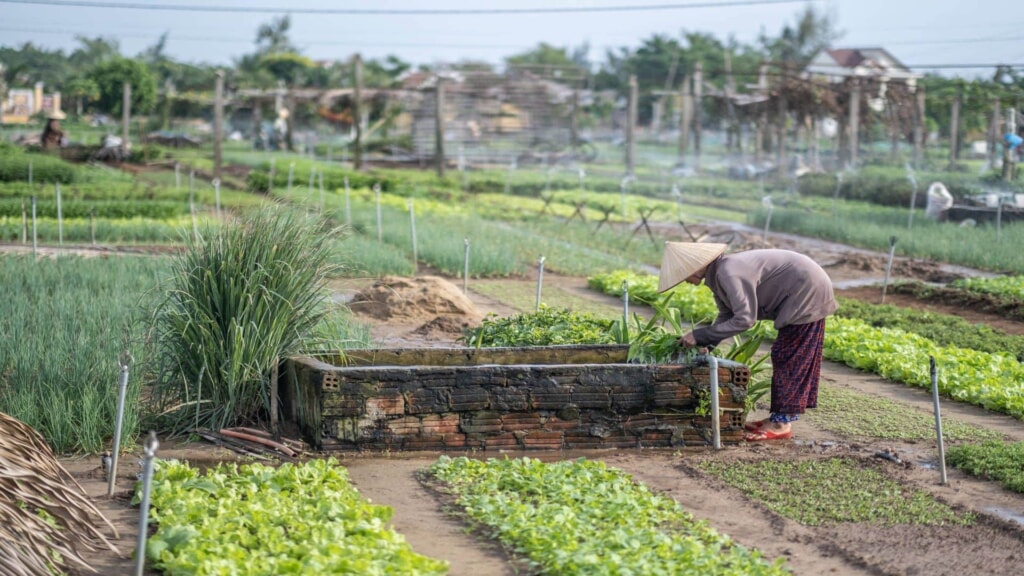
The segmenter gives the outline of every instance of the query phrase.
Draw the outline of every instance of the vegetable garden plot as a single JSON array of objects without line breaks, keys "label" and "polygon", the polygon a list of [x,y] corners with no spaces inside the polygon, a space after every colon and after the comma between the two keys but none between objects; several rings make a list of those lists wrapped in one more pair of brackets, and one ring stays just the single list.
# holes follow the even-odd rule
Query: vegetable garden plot
[{"label": "vegetable garden plot", "polygon": [[159,527],[147,543],[146,555],[156,569],[172,574],[209,574],[218,573],[275,576],[289,574],[417,574],[425,576],[447,574],[447,563],[414,553],[402,537],[387,526],[393,510],[385,506],[373,505],[362,498],[347,479],[347,472],[334,461],[316,460],[300,465],[285,464],[275,469],[261,464],[219,466],[202,474],[183,462],[161,461],[157,467],[151,497],[152,519]]}]

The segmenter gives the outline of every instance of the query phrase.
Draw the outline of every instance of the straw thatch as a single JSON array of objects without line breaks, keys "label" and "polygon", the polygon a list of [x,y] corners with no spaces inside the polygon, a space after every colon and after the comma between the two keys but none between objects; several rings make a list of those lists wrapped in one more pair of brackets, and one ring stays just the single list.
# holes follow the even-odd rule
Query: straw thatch
[{"label": "straw thatch", "polygon": [[116,530],[89,500],[84,490],[60,464],[50,448],[39,434],[23,422],[0,412],[0,576],[50,576],[54,573],[97,572],[81,558],[81,552],[107,550],[120,554],[105,534],[104,529],[117,538]]}]

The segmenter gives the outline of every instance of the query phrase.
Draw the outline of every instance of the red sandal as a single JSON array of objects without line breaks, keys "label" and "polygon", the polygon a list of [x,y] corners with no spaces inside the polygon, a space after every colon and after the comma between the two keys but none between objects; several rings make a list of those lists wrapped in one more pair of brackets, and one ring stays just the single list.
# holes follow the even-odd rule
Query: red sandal
[{"label": "red sandal", "polygon": [[758,420],[760,421],[748,422],[744,424],[744,429],[749,432],[757,432],[763,427],[767,420]]},{"label": "red sandal", "polygon": [[769,429],[762,428],[756,431],[752,431],[745,435],[744,439],[749,442],[754,442],[770,440],[780,440],[792,438],[792,430],[788,430],[784,432],[775,432]]}]

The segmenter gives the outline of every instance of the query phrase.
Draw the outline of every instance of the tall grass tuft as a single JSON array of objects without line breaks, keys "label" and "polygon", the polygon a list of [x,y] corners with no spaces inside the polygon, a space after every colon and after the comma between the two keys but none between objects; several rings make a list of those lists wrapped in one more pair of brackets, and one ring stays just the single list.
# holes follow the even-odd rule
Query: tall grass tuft
[{"label": "tall grass tuft", "polygon": [[218,428],[248,423],[266,416],[269,406],[269,376],[279,359],[300,352],[306,342],[312,340],[316,326],[330,313],[330,303],[324,280],[331,271],[329,238],[334,232],[315,216],[275,205],[252,212],[236,223],[187,240],[187,250],[174,261],[170,290],[156,317],[157,336],[161,347],[160,370],[153,396],[173,433],[196,427]]}]

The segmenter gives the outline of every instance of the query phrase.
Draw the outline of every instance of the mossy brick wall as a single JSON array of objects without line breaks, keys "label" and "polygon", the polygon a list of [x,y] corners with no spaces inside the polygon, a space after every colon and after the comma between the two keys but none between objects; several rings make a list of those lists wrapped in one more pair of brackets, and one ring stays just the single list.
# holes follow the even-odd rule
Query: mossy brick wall
[{"label": "mossy brick wall", "polygon": [[[280,391],[286,418],[298,425],[306,439],[320,450],[431,450],[560,449],[688,446],[711,443],[710,416],[697,416],[699,404],[709,407],[710,374],[708,365],[644,365],[627,363],[625,346],[563,346],[555,347],[478,349],[387,349],[350,352],[345,360],[329,357],[289,359],[281,373]],[[718,370],[722,442],[739,442],[742,438],[743,411],[749,374],[747,366],[722,360]]]}]

